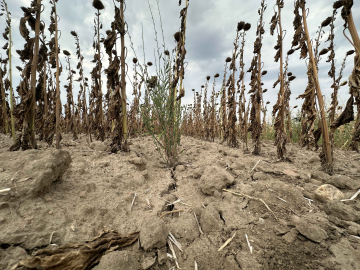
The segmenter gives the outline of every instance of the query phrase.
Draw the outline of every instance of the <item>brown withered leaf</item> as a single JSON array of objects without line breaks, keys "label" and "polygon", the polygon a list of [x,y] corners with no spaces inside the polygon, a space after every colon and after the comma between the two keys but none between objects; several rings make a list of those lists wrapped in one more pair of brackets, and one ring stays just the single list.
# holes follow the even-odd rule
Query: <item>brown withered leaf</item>
[{"label": "brown withered leaf", "polygon": [[324,20],[321,24],[321,27],[325,27],[329,25],[331,22],[332,21],[332,17],[328,17],[328,18]]},{"label": "brown withered leaf", "polygon": [[353,5],[353,0],[342,0],[343,7],[341,13],[341,15],[345,22],[345,25],[347,25],[348,21],[348,16],[350,15],[351,9]]},{"label": "brown withered leaf", "polygon": [[176,97],[176,101],[177,101],[184,97],[185,95],[185,90],[183,87],[180,91],[179,95]]},{"label": "brown withered leaf", "polygon": [[280,50],[278,50],[274,58],[275,58],[275,62],[278,62],[280,58]]},{"label": "brown withered leaf", "polygon": [[116,32],[114,31],[108,31],[106,39],[104,41],[104,46],[107,54],[110,56],[113,48],[115,44],[116,38]]},{"label": "brown withered leaf", "polygon": [[257,37],[256,41],[254,43],[254,49],[253,53],[255,54],[259,54],[261,49],[262,45],[261,41],[259,37]]},{"label": "brown withered leaf", "polygon": [[360,57],[359,53],[356,53],[355,58],[355,65],[351,74],[348,81],[350,88],[350,94],[358,98],[360,97]]},{"label": "brown withered leaf", "polygon": [[22,37],[26,40],[30,39],[29,38],[29,35],[30,33],[26,26],[26,22],[33,16],[30,15],[26,15],[28,16],[25,16],[20,19],[19,30]]},{"label": "brown withered leaf", "polygon": [[275,12],[274,16],[272,18],[270,24],[271,22],[270,30],[270,34],[273,35],[274,33],[274,31],[277,25],[278,21],[278,19],[277,12]]},{"label": "brown withered leaf", "polygon": [[359,152],[358,146],[360,141],[360,125],[358,125],[358,126],[354,133],[353,133],[351,145],[352,150],[355,151]]},{"label": "brown withered leaf", "polygon": [[319,53],[320,56],[328,53],[329,51],[329,49],[327,48],[323,48],[325,49],[322,49]]},{"label": "brown withered leaf", "polygon": [[338,127],[339,127],[345,124],[349,123],[354,120],[354,107],[353,109],[354,99],[352,95],[348,100],[346,106],[344,110],[338,118],[331,124],[330,128],[333,133]]},{"label": "brown withered leaf", "polygon": [[278,84],[280,83],[280,78],[278,78],[277,81],[275,81],[274,85],[273,83],[273,87],[274,89],[277,85]]},{"label": "brown withered leaf", "polygon": [[306,58],[308,54],[308,49],[306,44],[304,43],[301,48],[300,58]]}]

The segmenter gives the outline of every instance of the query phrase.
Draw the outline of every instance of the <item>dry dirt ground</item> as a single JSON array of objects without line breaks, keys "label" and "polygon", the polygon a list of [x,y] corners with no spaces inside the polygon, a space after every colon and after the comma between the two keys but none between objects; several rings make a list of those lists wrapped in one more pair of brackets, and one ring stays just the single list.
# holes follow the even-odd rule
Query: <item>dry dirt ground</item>
[{"label": "dry dirt ground", "polygon": [[[131,246],[105,254],[98,265],[93,268],[97,270],[142,269],[177,269],[176,261],[181,269],[218,270],[294,269],[351,270],[360,269],[360,196],[354,200],[324,203],[317,200],[314,193],[317,188],[326,183],[336,186],[343,192],[345,200],[353,196],[360,187],[360,155],[353,152],[335,150],[335,172],[332,177],[322,172],[317,152],[312,152],[294,145],[287,145],[290,162],[279,162],[276,158],[276,149],[271,141],[263,143],[261,157],[243,153],[242,149],[232,149],[218,143],[206,142],[188,137],[182,137],[181,163],[173,172],[167,168],[149,137],[131,139],[131,151],[127,153],[109,154],[109,141],[88,143],[84,135],[74,142],[69,135],[64,135],[60,152],[39,142],[40,149],[22,152],[8,152],[12,140],[0,134],[0,190],[11,189],[0,193],[0,269],[9,269],[21,260],[46,247],[55,248],[66,243],[81,242],[94,238],[103,230],[115,230],[124,235],[140,231],[139,240]],[[169,231],[181,245],[182,252],[174,245],[175,259],[168,243]],[[222,190],[226,190],[250,196],[245,198]],[[233,240],[221,250],[217,251],[229,238]],[[176,213],[164,214],[175,210],[180,210]]]}]

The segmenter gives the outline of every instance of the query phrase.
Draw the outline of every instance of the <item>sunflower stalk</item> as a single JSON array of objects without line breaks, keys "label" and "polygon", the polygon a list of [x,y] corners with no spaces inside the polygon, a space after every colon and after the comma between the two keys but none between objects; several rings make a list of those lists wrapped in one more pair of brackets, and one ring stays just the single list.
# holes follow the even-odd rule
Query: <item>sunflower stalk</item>
[{"label": "sunflower stalk", "polygon": [[53,6],[53,7],[52,11],[54,20],[55,28],[55,51],[56,71],[56,114],[55,112],[56,118],[56,149],[60,149],[60,143],[61,139],[60,130],[60,118],[61,110],[60,89],[60,80],[59,82],[60,72],[59,55],[58,34],[58,18],[56,6],[56,2],[59,0],[52,0]]},{"label": "sunflower stalk", "polygon": [[[5,136],[8,132],[8,127],[7,104],[5,96],[5,89],[3,83],[3,71],[0,65],[0,85],[2,106],[2,122],[1,122],[4,128],[4,130]],[[3,59],[0,59],[0,63],[1,65],[1,63]]]},{"label": "sunflower stalk", "polygon": [[40,32],[40,28],[41,0],[37,0],[36,4],[37,12],[36,10],[35,32],[34,52],[33,56],[31,68],[31,91],[32,97],[30,105],[29,118],[29,127],[30,131],[31,141],[32,148],[36,148],[35,132],[35,128],[36,106],[36,77],[38,61]]},{"label": "sunflower stalk", "polygon": [[227,57],[225,61],[225,65],[223,81],[221,89],[221,93],[220,104],[221,102],[220,111],[221,127],[220,131],[221,143],[227,140],[227,94],[226,90],[227,84],[226,82],[227,66],[228,68],[227,64],[233,60],[229,57]]},{"label": "sunflower stalk", "polygon": [[[8,72],[8,86],[10,91],[10,95],[9,99],[10,103],[10,107],[11,127],[11,131],[13,142],[15,142],[15,124],[13,112],[14,108],[14,99],[12,81],[12,51],[13,41],[12,43],[11,15],[9,11],[8,12],[8,7],[6,2],[5,0],[1,0],[0,4],[3,11],[5,11],[6,15],[6,26],[5,31],[3,34],[3,36],[7,42],[4,47],[5,49],[7,46],[8,64],[9,65]],[[6,120],[5,125],[8,125],[8,122]],[[4,89],[5,87],[6,89],[6,83],[4,88],[3,84]],[[1,75],[4,76],[5,74]]]},{"label": "sunflower stalk", "polygon": [[210,136],[210,128],[209,107],[210,107],[207,101],[207,98],[208,84],[211,77],[207,75],[206,79],[206,83],[204,89],[203,109],[203,117],[204,129],[203,139],[208,140],[209,140]]},{"label": "sunflower stalk", "polygon": [[322,151],[320,154],[322,165],[326,172],[332,175],[333,171],[333,154],[331,146],[331,143],[329,135],[328,126],[326,119],[323,97],[320,86],[318,77],[317,66],[314,56],[311,41],[309,35],[306,16],[305,0],[297,0],[296,8],[300,8],[302,11],[302,17],[304,29],[305,36],[308,49],[309,56],[312,67],[313,77],[315,81],[316,94],[317,96],[321,118],[322,132],[323,140]]},{"label": "sunflower stalk", "polygon": [[102,83],[101,71],[102,69],[101,53],[100,32],[102,28],[102,24],[100,21],[100,10],[104,9],[103,3],[99,0],[93,0],[93,6],[96,10],[94,22],[94,40],[93,45],[93,49],[95,50],[93,63],[95,63],[95,66],[91,72],[91,76],[93,82],[91,95],[94,103],[92,112],[95,114],[95,119],[92,119],[92,125],[91,129],[96,131],[96,136],[98,140],[105,141],[105,130],[104,123],[103,106]]},{"label": "sunflower stalk", "polygon": [[[181,105],[181,98],[185,96],[185,90],[183,85],[184,73],[184,62],[186,53],[185,46],[186,34],[186,30],[187,12],[189,4],[189,0],[186,0],[185,4],[185,8],[182,9],[180,13],[181,21],[181,31],[182,33],[181,46],[179,49],[181,56],[182,54],[180,73],[180,82],[179,91],[180,91],[179,95],[176,99],[177,103],[177,108],[179,109]],[[176,95],[177,97],[177,92]]]},{"label": "sunflower stalk", "polygon": [[[241,71],[239,76],[239,80],[237,81],[238,91],[239,93],[240,91],[239,100],[239,111],[238,109],[239,119],[240,136],[244,142],[243,146],[243,150],[244,150],[248,151],[247,144],[247,125],[245,124],[247,120],[245,116],[246,112],[246,108],[245,85],[245,74],[244,69],[245,65],[244,60],[244,51],[245,43],[246,31],[249,31],[251,27],[251,23],[245,23],[244,21],[240,21],[242,22],[238,23],[238,27],[239,31],[243,31],[239,34],[242,38],[240,52],[240,65]],[[241,81],[241,85],[240,87],[240,83]]]},{"label": "sunflower stalk", "polygon": [[[349,84],[350,88],[349,91],[351,96],[347,104],[345,111],[349,111],[351,116],[351,109],[346,109],[350,107],[353,101],[350,99],[354,99],[357,107],[357,114],[356,121],[353,132],[350,146],[353,151],[359,152],[360,132],[360,70],[360,39],[354,23],[352,12],[353,0],[342,0],[341,3],[343,7],[341,14],[345,22],[344,36],[345,34],[345,30],[347,27],[350,32],[352,43],[348,37],[347,39],[351,42],[354,47],[355,51],[354,62],[354,68],[349,78]],[[335,9],[335,3],[334,6]]]},{"label": "sunflower stalk", "polygon": [[256,41],[254,43],[254,53],[255,55],[252,61],[251,66],[248,72],[251,72],[251,81],[250,86],[252,87],[249,93],[251,93],[251,103],[252,105],[250,113],[250,121],[251,123],[248,130],[252,133],[252,139],[254,143],[254,149],[252,153],[255,155],[260,155],[261,151],[261,146],[260,137],[262,132],[261,117],[262,102],[263,98],[261,77],[262,75],[262,66],[261,57],[262,39],[264,32],[265,34],[263,19],[264,12],[267,6],[264,0],[261,1],[261,6],[258,10],[260,17],[257,27],[256,35],[257,35]]},{"label": "sunflower stalk", "polygon": [[[34,0],[29,8],[24,7],[20,8],[24,11],[24,16],[21,18],[19,30],[21,35],[25,40],[26,42],[23,50],[17,50],[17,52],[20,56],[20,60],[25,64],[25,68],[17,67],[17,68],[21,73],[21,80],[17,90],[18,93],[21,98],[21,102],[14,108],[13,113],[18,119],[19,126],[22,125],[22,131],[16,139],[14,144],[10,147],[10,151],[16,151],[22,148],[22,150],[32,149],[36,148],[35,134],[36,102],[36,74],[38,67],[39,39],[40,29],[44,29],[44,25],[40,25],[41,4],[40,0]],[[30,32],[26,25],[26,22],[32,30],[35,30],[35,36],[30,39]]]},{"label": "sunflower stalk", "polygon": [[214,75],[214,77],[213,88],[211,98],[211,107],[209,112],[210,114],[210,139],[213,143],[215,141],[216,133],[216,103],[217,93],[215,92],[216,80],[219,76],[218,72],[217,74]]},{"label": "sunflower stalk", "polygon": [[76,81],[80,82],[80,90],[83,96],[82,97],[82,104],[81,104],[83,114],[82,115],[82,123],[86,133],[89,137],[89,141],[92,142],[92,139],[91,134],[89,130],[89,123],[87,113],[86,89],[87,82],[85,80],[83,66],[83,62],[84,58],[81,52],[79,36],[78,35],[75,31],[71,31],[71,34],[75,37],[76,53],[78,61],[77,68],[79,71],[79,77]]},{"label": "sunflower stalk", "polygon": [[[278,99],[277,103],[273,106],[273,116],[275,116],[275,121],[274,125],[275,133],[275,143],[277,147],[277,155],[278,159],[284,160],[286,153],[286,143],[287,141],[285,129],[285,85],[283,63],[283,33],[281,19],[281,11],[284,6],[284,0],[277,0],[276,4],[278,9],[278,13],[273,16],[271,28],[271,33],[274,34],[273,28],[277,26],[278,32],[278,38],[277,45],[274,47],[277,51],[275,58],[275,62],[278,62],[280,59],[280,74],[279,78],[280,82],[280,90],[278,95]],[[265,130],[266,133],[266,127]]]},{"label": "sunflower stalk", "polygon": [[65,87],[67,91],[67,102],[66,107],[67,105],[67,111],[65,111],[65,118],[67,122],[66,129],[68,128],[69,122],[70,122],[71,131],[73,132],[73,138],[75,141],[78,137],[77,136],[77,130],[75,114],[75,107],[73,95],[73,76],[76,72],[71,69],[70,60],[70,54],[68,51],[64,50],[64,55],[65,55],[68,66],[67,68],[69,72],[68,74],[68,78],[69,84]]},{"label": "sunflower stalk", "polygon": [[229,80],[230,82],[228,89],[228,108],[229,108],[227,133],[228,141],[228,146],[236,149],[239,145],[237,132],[236,127],[237,118],[236,115],[236,99],[235,76],[235,72],[237,71],[236,64],[236,60],[238,55],[240,32],[243,29],[240,27],[240,23],[238,23],[236,31],[236,37],[234,43],[234,47],[230,67],[231,72]]},{"label": "sunflower stalk", "polygon": [[[287,138],[288,142],[291,142],[292,136],[292,125],[291,127],[292,121],[292,110],[290,107],[290,97],[291,95],[290,82],[294,80],[296,77],[292,75],[292,73],[288,71],[289,52],[288,52],[286,57],[284,71],[284,100],[286,108],[287,122]],[[297,109],[297,106],[293,107]]]},{"label": "sunflower stalk", "polygon": [[120,60],[121,68],[121,89],[122,109],[121,113],[122,123],[122,129],[123,135],[122,133],[123,139],[124,140],[123,147],[124,151],[130,151],[127,139],[128,132],[127,119],[126,87],[126,82],[125,78],[126,74],[125,67],[126,69],[125,56],[125,33],[126,35],[125,29],[124,8],[124,4],[125,0],[120,0],[120,15],[123,29],[120,31],[121,39],[121,56]]}]

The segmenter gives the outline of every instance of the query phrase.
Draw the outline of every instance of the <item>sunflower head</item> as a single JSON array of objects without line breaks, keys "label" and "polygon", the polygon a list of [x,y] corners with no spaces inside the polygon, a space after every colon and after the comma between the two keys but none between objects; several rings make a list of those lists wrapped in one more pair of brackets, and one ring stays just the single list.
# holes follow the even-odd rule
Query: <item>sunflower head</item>
[{"label": "sunflower head", "polygon": [[94,8],[98,10],[103,10],[105,8],[101,0],[93,0],[93,4],[92,2]]},{"label": "sunflower head", "polygon": [[250,30],[251,26],[251,24],[249,23],[247,23],[245,24],[243,29],[245,30],[243,31],[247,31]]},{"label": "sunflower head", "polygon": [[65,50],[63,50],[63,52],[66,56],[70,56],[71,55],[69,51]]}]

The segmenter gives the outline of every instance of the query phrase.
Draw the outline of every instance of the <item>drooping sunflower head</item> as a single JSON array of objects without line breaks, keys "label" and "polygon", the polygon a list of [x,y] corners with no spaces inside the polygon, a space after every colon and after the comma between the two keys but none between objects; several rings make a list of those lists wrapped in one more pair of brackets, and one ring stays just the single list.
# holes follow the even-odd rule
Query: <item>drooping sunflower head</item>
[{"label": "drooping sunflower head", "polygon": [[105,8],[101,0],[93,0],[93,4],[92,2],[94,8],[98,10],[103,10]]}]

